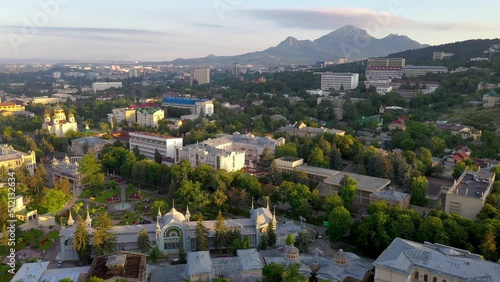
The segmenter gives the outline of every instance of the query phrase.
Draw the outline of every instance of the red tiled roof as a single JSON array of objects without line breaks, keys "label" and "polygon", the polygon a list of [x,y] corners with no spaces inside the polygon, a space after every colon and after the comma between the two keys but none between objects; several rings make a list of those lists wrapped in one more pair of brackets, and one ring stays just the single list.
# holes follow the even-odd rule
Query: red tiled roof
[{"label": "red tiled roof", "polygon": [[470,158],[469,157],[465,152],[461,152],[457,154],[464,159]]},{"label": "red tiled roof", "polygon": [[167,139],[171,139],[178,138],[178,137],[169,136],[167,135],[163,135],[155,133],[145,132],[132,132],[132,133],[144,135],[149,136],[163,138]]},{"label": "red tiled roof", "polygon": [[0,107],[3,106],[15,106],[16,104],[17,103],[9,102],[2,102],[4,103],[0,103]]},{"label": "red tiled roof", "polygon": [[451,157],[457,162],[457,163],[462,161],[464,160],[460,155],[456,154]]}]

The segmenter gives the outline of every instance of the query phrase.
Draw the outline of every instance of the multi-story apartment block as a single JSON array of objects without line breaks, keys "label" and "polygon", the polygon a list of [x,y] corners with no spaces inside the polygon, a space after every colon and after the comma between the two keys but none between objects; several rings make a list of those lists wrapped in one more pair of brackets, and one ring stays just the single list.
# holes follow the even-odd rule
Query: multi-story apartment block
[{"label": "multi-story apartment block", "polygon": [[203,143],[201,144],[195,144],[183,147],[179,152],[180,160],[188,160],[192,166],[196,166],[202,164],[210,165],[216,169],[223,169],[230,172],[238,171],[245,167],[245,151],[233,151],[229,149],[220,149]]},{"label": "multi-story apartment block", "polygon": [[191,87],[193,85],[195,81],[200,85],[203,84],[209,84],[210,82],[210,68],[203,68],[199,69],[193,69],[191,73],[190,80]]},{"label": "multi-story apartment block", "polygon": [[196,115],[211,116],[214,112],[214,106],[212,100],[200,99],[183,98],[175,97],[168,97],[163,99],[163,106],[168,107],[180,108],[185,109],[190,109],[191,113]]},{"label": "multi-story apartment block", "polygon": [[128,134],[130,135],[129,144],[130,151],[133,151],[136,146],[137,146],[141,154],[142,154],[151,160],[155,160],[155,151],[158,150],[162,157],[171,160],[171,162],[178,162],[178,155],[177,151],[183,147],[183,139],[181,138],[173,137],[151,133],[136,132],[132,132]]},{"label": "multi-story apartment block", "polygon": [[468,251],[436,243],[419,243],[399,238],[396,238],[384,251],[377,259],[374,263],[375,267],[375,282],[443,282],[466,281],[497,281],[500,276],[500,267],[495,263],[484,260],[480,255],[473,254]]},{"label": "multi-story apartment block", "polygon": [[19,151],[13,149],[13,147],[5,144],[6,145],[0,145],[0,167],[3,167],[7,169],[15,169],[24,166],[32,175],[36,166],[36,161],[35,152],[31,151],[27,153]]},{"label": "multi-story apartment block", "polygon": [[401,67],[396,67],[390,66],[392,67],[380,66],[369,66],[366,70],[365,74],[367,79],[370,80],[385,80],[400,79],[403,75],[403,68]]},{"label": "multi-story apartment block", "polygon": [[353,90],[358,87],[359,83],[359,74],[355,73],[321,73],[321,89],[324,90],[334,89],[338,91],[343,90]]},{"label": "multi-story apartment block", "polygon": [[[278,140],[267,137],[259,137],[249,134],[242,135],[238,133],[234,133],[233,135],[227,135],[214,139],[209,139],[199,144],[196,148],[210,148],[222,150],[226,153],[235,152],[243,152],[244,156],[243,163],[243,167],[255,167],[266,147],[273,153],[276,147],[285,144],[285,138],[279,138]],[[239,155],[237,155],[237,162],[235,167],[239,166]],[[222,153],[214,149],[213,153]],[[186,148],[191,150],[193,148]]]},{"label": "multi-story apartment block", "polygon": [[136,116],[136,109],[130,108],[116,108],[112,110],[112,114],[108,114],[108,118],[111,124],[115,126],[117,122],[118,123],[125,121],[129,123],[135,123],[137,119]]},{"label": "multi-story apartment block", "polygon": [[418,66],[408,65],[403,68],[403,71],[406,77],[416,77],[428,74],[429,73],[448,73],[448,68],[443,66]]},{"label": "multi-story apartment block", "polygon": [[12,112],[18,112],[25,111],[26,109],[26,107],[22,105],[19,105],[15,103],[11,102],[3,102],[5,103],[0,103],[0,113],[1,111]]},{"label": "multi-story apartment block", "polygon": [[136,116],[137,114],[137,124],[142,125],[140,126],[158,127],[158,122],[164,118],[165,114],[163,110],[158,108],[139,108],[141,109],[137,109]]},{"label": "multi-story apartment block", "polygon": [[405,65],[405,59],[403,58],[371,58],[373,59],[368,59],[367,65],[368,67],[372,66],[377,67],[404,67]]},{"label": "multi-story apartment block", "polygon": [[96,82],[92,84],[92,88],[94,92],[108,90],[106,89],[117,88],[122,88],[122,82]]},{"label": "multi-story apartment block", "polygon": [[0,113],[3,115],[11,115],[15,112],[18,112],[25,111],[25,106],[23,105],[19,105],[15,103],[11,102],[3,102],[5,103],[0,103]]},{"label": "multi-story apartment block", "polygon": [[393,90],[393,86],[391,84],[391,80],[390,79],[386,79],[382,80],[371,80],[365,81],[366,90],[372,86],[376,88],[376,92],[379,94],[384,95],[387,93],[392,91]]},{"label": "multi-story apartment block", "polygon": [[446,194],[445,209],[445,213],[455,213],[472,220],[476,220],[476,215],[479,213],[492,189],[495,178],[495,174],[490,172],[484,171],[475,172],[465,171],[449,190]]},{"label": "multi-story apartment block", "polygon": [[452,57],[455,54],[453,53],[448,53],[441,51],[439,52],[433,52],[433,59],[434,61],[438,60],[442,60],[446,58]]},{"label": "multi-story apartment block", "polygon": [[80,172],[80,167],[78,162],[81,158],[76,157],[70,159],[67,155],[62,162],[53,157],[52,161],[52,179],[53,183],[61,179],[66,179],[71,183],[72,189],[73,194],[78,195],[82,192],[83,182],[83,176]]}]

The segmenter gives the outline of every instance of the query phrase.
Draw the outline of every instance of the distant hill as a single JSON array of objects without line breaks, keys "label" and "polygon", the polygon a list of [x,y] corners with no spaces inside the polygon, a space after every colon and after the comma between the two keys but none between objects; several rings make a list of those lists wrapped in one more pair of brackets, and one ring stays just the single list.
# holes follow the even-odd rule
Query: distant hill
[{"label": "distant hill", "polygon": [[[438,52],[442,51],[448,53],[454,53],[455,55],[449,59],[455,61],[467,61],[472,57],[485,57],[488,55],[483,52],[493,45],[500,44],[500,39],[477,39],[451,43],[423,48],[414,50],[409,50],[391,54],[387,57],[396,58],[406,58],[407,63],[414,64],[425,62],[432,62],[433,52]],[[442,63],[440,60],[435,63]]]},{"label": "distant hill", "polygon": [[[422,48],[429,45],[423,45],[403,35],[398,35],[392,34],[384,38],[378,39],[368,34],[367,31],[351,25],[347,25],[321,37],[313,41],[309,40],[299,40],[290,36],[276,46],[260,51],[234,56],[218,56],[210,55],[204,58],[188,59],[177,59],[172,62],[175,65],[229,65],[235,63],[265,65],[270,66],[296,64],[310,64],[319,61],[333,61],[343,57],[351,59],[362,59],[367,57],[386,56],[391,53],[405,50]],[[354,42],[368,42],[367,46],[362,48],[358,46]]]}]

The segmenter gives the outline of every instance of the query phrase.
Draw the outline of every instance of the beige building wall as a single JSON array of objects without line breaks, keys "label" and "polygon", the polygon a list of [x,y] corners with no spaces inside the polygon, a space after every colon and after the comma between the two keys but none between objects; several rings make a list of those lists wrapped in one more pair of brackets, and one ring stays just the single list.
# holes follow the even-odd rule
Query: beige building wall
[{"label": "beige building wall", "polygon": [[153,113],[137,111],[137,124],[138,124],[142,126],[159,127],[158,126],[159,121],[165,117],[165,114],[163,110],[159,110]]},{"label": "beige building wall", "polygon": [[404,274],[398,272],[392,271],[388,269],[380,267],[375,268],[375,274],[374,281],[377,282],[394,282],[398,281],[399,282],[413,282],[410,278]]},{"label": "beige building wall", "polygon": [[448,276],[437,273],[431,273],[429,270],[421,268],[417,268],[412,271],[411,275],[409,275],[391,270],[383,267],[376,267],[375,272],[375,282],[422,282],[426,281],[431,282],[435,281],[440,282],[446,281],[449,282],[455,281],[453,277]]},{"label": "beige building wall", "polygon": [[463,196],[458,194],[448,193],[446,194],[445,211],[447,213],[454,213],[459,214],[463,217],[473,220],[476,220],[476,216],[482,208],[486,200],[479,198],[474,198]]}]

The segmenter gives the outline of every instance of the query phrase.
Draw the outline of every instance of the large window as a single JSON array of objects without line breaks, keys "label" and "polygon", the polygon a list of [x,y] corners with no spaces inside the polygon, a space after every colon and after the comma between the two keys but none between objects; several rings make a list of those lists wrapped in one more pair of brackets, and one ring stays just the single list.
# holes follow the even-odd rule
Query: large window
[{"label": "large window", "polygon": [[422,281],[427,282],[428,282],[428,276],[426,273],[424,276],[424,280]]},{"label": "large window", "polygon": [[417,270],[414,275],[415,280],[416,279],[419,279],[419,273]]},{"label": "large window", "polygon": [[164,249],[167,250],[174,250],[179,248],[179,243],[180,237],[183,233],[181,229],[177,227],[173,226],[167,229],[164,233]]}]

